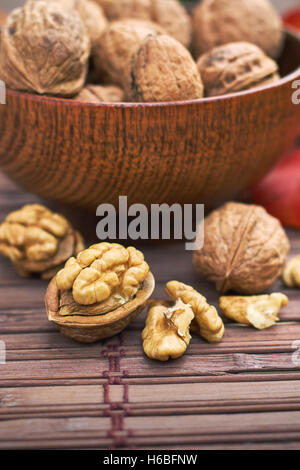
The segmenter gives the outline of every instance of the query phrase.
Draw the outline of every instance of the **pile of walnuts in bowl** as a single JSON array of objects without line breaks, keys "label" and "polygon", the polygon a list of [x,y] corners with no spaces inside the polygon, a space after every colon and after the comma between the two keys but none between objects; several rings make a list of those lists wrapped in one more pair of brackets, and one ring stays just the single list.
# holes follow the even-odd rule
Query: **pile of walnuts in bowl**
[{"label": "pile of walnuts in bowl", "polygon": [[193,9],[191,16],[178,0],[28,0],[23,7],[13,10],[6,20],[1,32],[0,53],[0,77],[10,89],[89,102],[166,102],[199,99],[205,96],[218,96],[268,84],[279,79],[278,64],[274,61],[280,56],[283,40],[282,22],[268,0],[203,0]]}]

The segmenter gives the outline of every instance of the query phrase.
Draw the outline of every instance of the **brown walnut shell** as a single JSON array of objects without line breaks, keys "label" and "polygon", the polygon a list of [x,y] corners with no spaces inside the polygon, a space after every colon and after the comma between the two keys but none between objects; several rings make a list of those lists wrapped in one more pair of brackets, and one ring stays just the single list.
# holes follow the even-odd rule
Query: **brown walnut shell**
[{"label": "brown walnut shell", "polygon": [[[66,336],[78,341],[85,343],[92,343],[116,335],[126,328],[143,310],[155,287],[155,281],[153,275],[149,273],[135,297],[123,305],[106,314],[92,315],[82,315],[82,306],[78,304],[78,314],[76,315],[72,310],[72,315],[66,316],[59,315],[61,295],[56,283],[56,278],[53,278],[48,287],[46,294],[45,301],[48,320],[56,324],[61,332]],[[95,313],[97,309],[97,303],[92,306]]]},{"label": "brown walnut shell", "polygon": [[195,9],[193,14],[194,44],[195,54],[197,58],[203,53],[213,48],[223,44],[239,41],[246,41],[257,45],[269,56],[275,58],[279,56],[282,47],[283,39],[283,29],[280,17],[271,3],[267,0],[203,0]]},{"label": "brown walnut shell", "polygon": [[215,283],[218,291],[224,293],[231,290],[243,294],[258,294],[264,291],[281,275],[290,246],[288,239],[279,221],[270,215],[260,206],[237,203],[228,203],[211,213],[204,221],[204,245],[202,249],[195,252],[193,258],[194,267],[201,276]]},{"label": "brown walnut shell", "polygon": [[197,65],[201,75],[204,84],[206,96],[217,96],[249,89],[271,83],[279,79],[278,66],[276,62],[267,56],[261,49],[254,45],[246,42],[235,42],[214,48],[199,58]]}]

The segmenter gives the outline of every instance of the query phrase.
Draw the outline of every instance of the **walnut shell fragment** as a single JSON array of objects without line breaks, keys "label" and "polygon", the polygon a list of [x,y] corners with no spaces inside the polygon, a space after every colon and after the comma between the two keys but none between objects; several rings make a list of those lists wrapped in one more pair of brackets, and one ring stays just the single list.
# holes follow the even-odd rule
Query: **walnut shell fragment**
[{"label": "walnut shell fragment", "polygon": [[218,291],[224,293],[231,290],[244,294],[258,294],[265,290],[281,275],[290,246],[288,239],[279,221],[270,215],[260,206],[231,202],[212,212],[204,221],[204,245],[202,249],[194,252],[193,263],[196,270],[201,276],[215,283]]},{"label": "walnut shell fragment", "polygon": [[197,58],[203,53],[223,44],[234,42],[244,41],[252,43],[258,46],[269,56],[276,59],[279,55],[283,44],[283,29],[282,22],[278,13],[268,0],[203,0],[195,9],[193,13],[194,44],[195,54]]},{"label": "walnut shell fragment", "polygon": [[99,5],[103,8],[106,15],[112,21],[127,18],[133,18],[151,21],[156,23],[163,27],[166,32],[187,47],[190,45],[192,34],[192,28],[191,19],[183,5],[180,4],[178,0],[100,0],[96,0]]},{"label": "walnut shell fragment", "polygon": [[282,277],[284,283],[287,287],[291,287],[300,288],[300,255],[299,255],[290,259],[284,268],[283,272]]},{"label": "walnut shell fragment", "polygon": [[288,304],[288,299],[284,294],[278,293],[273,293],[270,295],[265,295],[245,297],[221,297],[219,300],[221,312],[228,318],[245,325],[249,326],[253,326],[257,329],[261,330],[272,326],[279,320],[278,315],[280,309]]},{"label": "walnut shell fragment", "polygon": [[1,33],[0,56],[0,78],[6,83],[8,87],[16,90],[61,96],[72,96],[79,92],[84,84],[87,72],[87,67],[90,50],[90,40],[82,21],[77,12],[67,10],[55,2],[28,0],[23,7],[15,10],[8,16]]},{"label": "walnut shell fragment", "polygon": [[179,299],[191,307],[195,317],[191,326],[191,331],[196,333],[210,343],[217,343],[222,340],[224,333],[224,325],[214,306],[209,305],[204,297],[192,287],[177,281],[171,281],[167,283],[165,291],[169,297],[175,301]]},{"label": "walnut shell fragment", "polygon": [[179,300],[172,306],[166,302],[157,302],[150,306],[146,321],[146,325],[142,333],[143,347],[145,354],[151,359],[162,361],[179,358],[184,354],[191,339],[189,332],[189,328],[194,316],[194,314],[190,306]]},{"label": "walnut shell fragment", "polygon": [[203,85],[200,74],[194,61],[188,50],[172,37],[165,35],[158,36],[148,36],[132,58],[131,65],[131,100],[137,102],[161,102],[178,101],[196,99],[203,97]]},{"label": "walnut shell fragment", "polygon": [[50,279],[60,270],[68,258],[77,254],[85,248],[81,236],[69,223],[63,216],[54,213],[42,206],[37,204],[27,205],[20,209],[9,214],[0,226],[0,253],[6,257],[10,258],[16,270],[23,276],[29,277],[32,274],[38,274],[44,279]]},{"label": "walnut shell fragment", "polygon": [[249,89],[271,83],[280,79],[277,63],[270,58],[259,48],[252,44],[244,42],[235,42],[214,48],[199,58],[197,65],[201,75],[204,84],[206,96],[217,96]]},{"label": "walnut shell fragment", "polygon": [[125,98],[124,91],[120,88],[116,86],[112,85],[87,85],[79,94],[74,97],[74,100],[87,102],[91,103],[108,102],[106,103],[115,102],[124,102]]},{"label": "walnut shell fragment", "polygon": [[130,75],[131,71],[131,60],[132,56],[139,48],[144,39],[149,35],[163,34],[164,30],[158,25],[149,21],[145,21],[134,19],[126,19],[112,22],[102,35],[94,49],[93,64],[93,79],[103,83],[115,84],[124,89],[127,94],[130,90],[130,85],[131,79]]},{"label": "walnut shell fragment", "polygon": [[151,295],[154,289],[155,281],[141,252],[132,247],[126,248],[118,244],[100,243],[80,252],[76,258],[70,258],[63,269],[59,272],[49,285],[46,296],[46,308],[49,321],[53,321],[65,335],[82,342],[93,342],[117,334],[122,330],[142,311],[147,300]]}]

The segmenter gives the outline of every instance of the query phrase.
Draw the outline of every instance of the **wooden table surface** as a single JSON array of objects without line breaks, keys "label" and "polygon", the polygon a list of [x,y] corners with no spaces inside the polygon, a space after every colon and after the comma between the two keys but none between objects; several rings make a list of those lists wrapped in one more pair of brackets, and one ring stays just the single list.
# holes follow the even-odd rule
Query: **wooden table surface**
[{"label": "wooden table surface", "polygon": [[[280,324],[262,332],[233,324],[227,324],[224,340],[219,345],[209,345],[197,337],[193,338],[187,353],[181,359],[164,363],[151,362],[143,354],[140,334],[144,324],[145,312],[122,334],[109,340],[92,345],[82,345],[65,338],[47,321],[43,301],[46,283],[35,279],[26,280],[19,277],[6,259],[0,259],[0,340],[5,342],[7,353],[6,364],[0,364],[0,449],[96,448],[102,449],[300,449],[300,354],[296,352],[300,345],[300,292],[293,290],[286,291],[290,299],[289,306],[282,312]],[[216,305],[217,296],[212,286],[205,282],[199,282],[191,267],[191,253],[185,251],[182,242],[149,245],[140,245],[156,277],[157,285],[154,298],[164,298],[163,289],[166,281],[176,278],[199,288]],[[0,173],[0,220],[11,210],[38,199],[19,190]],[[300,253],[300,233],[289,231],[293,253]],[[272,290],[283,290],[279,280]],[[88,227],[89,223],[85,216],[82,227]]]}]

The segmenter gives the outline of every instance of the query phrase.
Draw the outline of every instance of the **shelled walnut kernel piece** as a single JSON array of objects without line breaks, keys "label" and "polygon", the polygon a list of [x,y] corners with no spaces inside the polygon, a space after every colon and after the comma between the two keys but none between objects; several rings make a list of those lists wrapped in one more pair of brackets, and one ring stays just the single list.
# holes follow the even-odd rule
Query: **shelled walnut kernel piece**
[{"label": "shelled walnut kernel piece", "polygon": [[69,222],[63,216],[54,213],[41,205],[36,204],[32,205],[27,205],[20,209],[9,214],[0,226],[0,253],[10,259],[18,272],[25,277],[38,272],[42,278],[49,279],[59,271],[66,260],[84,249],[84,245],[81,237],[79,233],[73,229]]},{"label": "shelled walnut kernel piece", "polygon": [[143,347],[145,354],[151,359],[162,361],[179,358],[184,354],[191,339],[189,332],[189,328],[194,316],[193,310],[179,299],[172,308],[167,302],[155,302],[149,309],[146,321],[146,325],[142,333]]},{"label": "shelled walnut kernel piece", "polygon": [[234,296],[222,297],[219,300],[221,312],[228,318],[245,325],[252,326],[260,330],[271,327],[279,320],[278,315],[280,309],[288,304],[288,299],[284,294],[278,293],[273,293],[270,295],[266,295],[243,297]]},{"label": "shelled walnut kernel piece", "polygon": [[196,333],[210,343],[216,343],[222,340],[224,333],[224,325],[214,306],[208,304],[206,298],[190,286],[177,281],[169,281],[166,286],[166,292],[169,297],[175,301],[179,299],[191,307],[195,317],[191,326],[191,331]]},{"label": "shelled walnut kernel piece", "polygon": [[157,36],[148,36],[132,58],[131,63],[131,97],[132,101],[141,102],[163,102],[189,100],[203,98],[203,85],[200,74],[194,61],[189,51],[177,41],[168,35],[159,35]]},{"label": "shelled walnut kernel piece", "polygon": [[7,18],[1,33],[0,56],[0,77],[8,87],[16,90],[61,96],[73,96],[82,89],[86,77],[88,60],[90,52],[90,40],[85,27],[77,12],[67,10],[55,2],[49,2],[41,0],[28,0],[22,8],[15,9]]},{"label": "shelled walnut kernel piece", "polygon": [[288,287],[295,287],[299,288],[300,286],[300,255],[299,255],[290,259],[286,265],[283,272],[282,276],[284,284]]},{"label": "shelled walnut kernel piece", "polygon": [[204,84],[206,96],[217,96],[249,89],[268,84],[279,80],[278,67],[277,63],[266,55],[261,49],[254,45],[246,42],[235,42],[214,48],[199,58],[197,65],[201,75]]},{"label": "shelled walnut kernel piece", "polygon": [[290,246],[288,239],[279,221],[270,215],[261,206],[230,202],[210,214],[204,221],[204,245],[202,249],[194,252],[193,261],[194,266],[199,275],[215,283],[218,291],[224,293],[231,290],[243,294],[258,294],[264,291],[281,275]]}]

